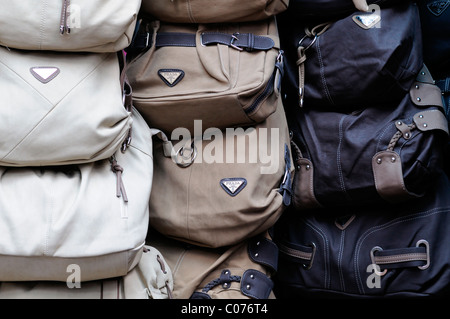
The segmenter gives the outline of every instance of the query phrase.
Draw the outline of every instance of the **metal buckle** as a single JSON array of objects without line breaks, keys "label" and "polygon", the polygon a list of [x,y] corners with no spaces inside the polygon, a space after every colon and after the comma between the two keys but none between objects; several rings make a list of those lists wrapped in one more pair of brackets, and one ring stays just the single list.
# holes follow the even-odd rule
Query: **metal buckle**
[{"label": "metal buckle", "polygon": [[426,264],[423,266],[419,266],[417,267],[421,270],[424,270],[428,268],[430,265],[430,254],[429,243],[425,240],[421,239],[423,240],[419,240],[416,244],[416,247],[418,247],[422,245],[425,246],[426,250],[426,257],[427,255]]},{"label": "metal buckle", "polygon": [[[384,249],[380,248],[382,247],[377,246],[373,247],[370,253],[371,261],[373,265],[378,265],[375,263],[374,256],[374,252],[377,251],[381,251]],[[380,276],[380,277],[385,275],[387,273],[387,269],[386,268],[383,272],[379,272],[374,266],[374,271],[376,275]]]},{"label": "metal buckle", "polygon": [[303,264],[302,263],[302,267],[306,270],[310,270],[312,267],[316,251],[316,246],[314,242],[310,242],[312,243],[308,246],[311,246],[313,250],[311,254],[311,257],[309,265]]},{"label": "metal buckle", "polygon": [[[194,143],[193,141],[190,148],[181,147],[176,153],[175,158],[175,160],[176,164],[180,167],[185,168],[190,166],[195,160],[197,156],[198,152]],[[183,152],[187,150],[191,152],[186,157]],[[181,158],[182,161],[178,160]]]},{"label": "metal buckle", "polygon": [[[309,49],[316,41],[318,36],[316,34],[313,39],[311,43],[305,48],[304,49],[303,51],[305,51]],[[307,38],[310,36],[306,35],[298,42],[298,46],[301,46],[302,42]]]},{"label": "metal buckle", "polygon": [[237,50],[242,51],[243,51],[243,48],[239,47],[234,44],[235,41],[239,41],[239,38],[236,36],[240,34],[238,33],[234,33],[236,34],[232,34],[230,44],[230,46]]}]

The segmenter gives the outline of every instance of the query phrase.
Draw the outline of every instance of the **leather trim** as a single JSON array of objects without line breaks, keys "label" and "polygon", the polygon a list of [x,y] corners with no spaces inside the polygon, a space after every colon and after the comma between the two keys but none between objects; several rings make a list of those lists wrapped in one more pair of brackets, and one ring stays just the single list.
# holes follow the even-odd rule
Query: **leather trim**
[{"label": "leather trim", "polygon": [[410,96],[414,104],[418,106],[433,106],[431,105],[437,106],[443,109],[442,93],[438,86],[428,83],[415,82],[412,87],[410,91]]},{"label": "leather trim", "polygon": [[408,192],[404,184],[401,158],[396,152],[387,150],[376,153],[372,160],[372,167],[374,176],[375,186],[378,193],[383,199],[389,202],[400,202],[411,198],[413,195]]},{"label": "leather trim", "polygon": [[241,284],[241,292],[245,295],[252,298],[259,299],[268,299],[269,296],[273,288],[274,284],[272,280],[263,273],[252,269],[248,269],[250,270],[245,271],[242,277]]},{"label": "leather trim", "polygon": [[293,202],[294,206],[300,209],[307,209],[320,208],[321,206],[317,200],[314,193],[314,170],[313,165],[311,161],[305,158],[301,158],[296,161],[296,171],[294,176],[293,189],[294,187],[293,196]]},{"label": "leather trim", "polygon": [[444,131],[448,136],[449,132],[448,123],[447,119],[444,114],[439,110],[429,110],[417,113],[414,117],[414,121],[416,125],[418,130],[423,131],[436,130],[436,129]]},{"label": "leather trim", "polygon": [[261,236],[253,239],[249,241],[248,248],[248,253],[251,260],[256,263],[264,265],[270,267],[273,271],[277,271],[279,250],[277,245],[272,241],[266,238]]}]

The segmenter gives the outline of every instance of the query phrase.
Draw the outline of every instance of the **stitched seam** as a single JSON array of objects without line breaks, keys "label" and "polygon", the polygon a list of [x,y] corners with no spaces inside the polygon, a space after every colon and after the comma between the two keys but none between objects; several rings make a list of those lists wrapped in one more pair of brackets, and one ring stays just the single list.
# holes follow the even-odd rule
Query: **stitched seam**
[{"label": "stitched seam", "polygon": [[[325,271],[324,278],[324,289],[330,289],[331,285],[331,277],[327,269],[331,266],[329,262],[329,244],[328,239],[325,235],[325,232],[319,227],[305,220],[303,220],[305,224],[309,227],[315,232],[322,237],[322,238],[324,245],[324,253],[323,251],[324,259],[324,273]],[[316,253],[317,255],[317,250]]]},{"label": "stitched seam", "polygon": [[380,230],[390,227],[397,224],[431,216],[432,215],[441,213],[446,211],[448,208],[443,207],[439,208],[436,208],[423,212],[418,213],[408,218],[404,219],[404,217],[400,217],[381,225],[373,227],[365,232],[358,241],[355,247],[354,264],[355,278],[360,294],[363,295],[365,294],[364,287],[359,269],[358,270],[360,252],[363,242],[373,233]]},{"label": "stitched seam", "polygon": [[346,117],[344,116],[343,116],[340,121],[339,126],[339,142],[337,152],[337,162],[339,178],[340,186],[346,198],[350,199],[349,198],[348,194],[347,194],[344,180],[343,175],[341,161],[341,149],[343,138],[343,131],[342,129],[343,123]]},{"label": "stitched seam", "polygon": [[339,249],[338,262],[338,268],[341,285],[341,290],[345,292],[345,285],[343,273],[342,268],[342,260],[344,248],[344,246],[345,230],[341,232],[341,237]]},{"label": "stitched seam", "polygon": [[324,70],[324,66],[322,57],[319,43],[320,39],[320,35],[318,38],[317,36],[316,44],[318,56],[320,67],[320,71],[323,87],[323,88],[328,99],[331,104],[334,105],[334,103],[331,97],[327,84],[325,77]]}]

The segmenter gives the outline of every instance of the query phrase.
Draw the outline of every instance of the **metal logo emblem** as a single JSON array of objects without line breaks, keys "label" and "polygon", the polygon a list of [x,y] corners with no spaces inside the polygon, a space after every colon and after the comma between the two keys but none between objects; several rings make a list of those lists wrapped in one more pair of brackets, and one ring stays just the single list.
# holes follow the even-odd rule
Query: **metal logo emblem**
[{"label": "metal logo emblem", "polygon": [[221,186],[229,195],[234,197],[238,194],[244,189],[247,184],[247,180],[244,178],[225,178],[220,181]]},{"label": "metal logo emblem", "polygon": [[434,15],[436,16],[440,16],[449,6],[450,5],[450,1],[433,1],[435,2],[428,3],[427,6],[428,10]]},{"label": "metal logo emblem", "polygon": [[374,14],[370,14],[368,15],[356,15],[352,17],[353,21],[359,26],[364,29],[369,29],[373,27],[378,23],[379,23],[381,19],[380,15]]},{"label": "metal logo emblem", "polygon": [[45,84],[53,80],[53,79],[57,77],[60,72],[60,69],[56,67],[33,67],[29,69],[31,73],[36,79]]},{"label": "metal logo emblem", "polygon": [[158,74],[165,84],[169,86],[170,87],[172,87],[178,84],[183,78],[185,73],[181,70],[177,69],[162,69],[158,71]]}]

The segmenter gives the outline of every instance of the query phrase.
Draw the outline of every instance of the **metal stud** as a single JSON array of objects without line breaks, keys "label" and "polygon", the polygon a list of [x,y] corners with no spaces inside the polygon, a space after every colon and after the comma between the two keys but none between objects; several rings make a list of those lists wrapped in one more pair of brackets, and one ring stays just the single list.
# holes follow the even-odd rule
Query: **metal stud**
[{"label": "metal stud", "polygon": [[407,138],[411,137],[410,136],[410,133],[406,133],[405,136]]},{"label": "metal stud", "polygon": [[391,162],[393,162],[393,164],[396,160],[397,159],[393,156],[392,158],[391,156]]},{"label": "metal stud", "polygon": [[397,121],[397,125],[399,125],[399,126],[403,124],[401,121]]},{"label": "metal stud", "polygon": [[259,253],[255,253],[254,256],[257,257],[259,256]]},{"label": "metal stud", "polygon": [[421,119],[425,117],[421,114],[420,116],[419,114],[419,118],[421,118]]},{"label": "metal stud", "polygon": [[310,169],[310,165],[308,163],[306,166],[306,170],[309,170]]},{"label": "metal stud", "polygon": [[252,279],[256,278],[255,277],[253,274],[249,277]]},{"label": "metal stud", "polygon": [[419,89],[419,85],[415,85],[415,88],[418,89]]},{"label": "metal stud", "polygon": [[247,290],[250,290],[251,288],[250,284],[249,286],[248,284],[246,287]]},{"label": "metal stud", "polygon": [[427,123],[424,123],[423,126],[425,128],[428,126]]},{"label": "metal stud", "polygon": [[377,164],[381,164],[382,163],[382,159],[381,158],[377,158],[377,162],[376,160]]}]

